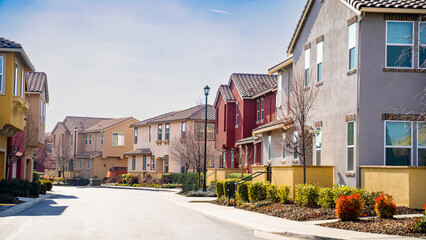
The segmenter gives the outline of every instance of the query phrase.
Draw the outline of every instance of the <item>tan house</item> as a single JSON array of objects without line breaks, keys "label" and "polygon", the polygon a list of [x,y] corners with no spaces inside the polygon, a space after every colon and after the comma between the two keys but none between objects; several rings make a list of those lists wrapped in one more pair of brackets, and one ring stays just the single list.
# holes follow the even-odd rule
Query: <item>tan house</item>
[{"label": "tan house", "polygon": [[[196,138],[200,140],[204,139],[204,129],[205,105],[200,105],[183,110],[169,112],[131,125],[134,132],[134,149],[125,154],[128,160],[128,173],[139,174],[143,174],[147,172],[163,173],[172,172],[185,172],[188,170],[193,170],[193,166],[187,169],[186,159],[177,159],[176,152],[173,147],[175,141],[182,141],[193,133]],[[215,115],[214,108],[208,105],[208,120],[207,133],[208,145],[207,149],[213,149],[209,151],[207,166],[210,167],[218,166],[220,153],[214,151],[214,131]]]},{"label": "tan house", "polygon": [[25,94],[25,99],[30,105],[30,107],[26,114],[26,125],[24,129],[24,149],[25,149],[23,158],[24,160],[24,165],[21,169],[23,177],[32,181],[32,177],[34,154],[34,150],[40,148],[44,148],[45,138],[46,110],[46,104],[49,103],[49,97],[47,75],[42,72],[28,72],[26,75],[27,88]]},{"label": "tan house", "polygon": [[127,117],[125,118],[120,118],[107,120],[103,120],[95,124],[83,131],[84,135],[84,145],[83,150],[76,155],[76,160],[74,163],[74,171],[78,171],[80,176],[84,178],[103,178],[109,176],[109,172],[126,171],[127,165],[127,159],[122,158],[124,154],[133,148],[133,131],[129,126],[139,121],[132,117]]}]

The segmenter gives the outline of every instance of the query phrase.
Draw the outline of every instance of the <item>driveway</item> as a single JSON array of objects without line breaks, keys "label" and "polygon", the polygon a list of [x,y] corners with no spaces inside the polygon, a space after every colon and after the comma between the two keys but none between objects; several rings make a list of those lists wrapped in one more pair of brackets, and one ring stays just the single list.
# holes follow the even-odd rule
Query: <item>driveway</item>
[{"label": "driveway", "polygon": [[177,199],[174,193],[101,188],[75,187],[62,187],[54,186],[55,195],[13,216],[0,218],[0,239],[121,239],[195,239],[199,240],[212,239],[262,239],[255,236],[252,230],[227,222],[223,222],[206,216],[197,211],[174,204]]}]

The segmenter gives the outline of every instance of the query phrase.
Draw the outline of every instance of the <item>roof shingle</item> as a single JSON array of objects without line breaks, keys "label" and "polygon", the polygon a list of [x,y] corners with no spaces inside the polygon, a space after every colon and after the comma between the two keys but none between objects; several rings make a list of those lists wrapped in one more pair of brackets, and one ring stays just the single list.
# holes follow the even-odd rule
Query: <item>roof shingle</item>
[{"label": "roof shingle", "polygon": [[260,74],[235,73],[234,73],[230,78],[230,82],[232,81],[235,85],[242,98],[243,97],[252,97],[263,92],[277,87],[277,79],[278,79],[276,75]]},{"label": "roof shingle", "polygon": [[222,96],[225,101],[234,101],[236,100],[231,90],[228,85],[221,85],[219,88],[219,92],[220,92]]},{"label": "roof shingle", "polygon": [[426,1],[424,0],[344,0],[345,2],[349,4],[353,7],[358,10],[360,10],[364,7],[381,8],[395,8],[416,9],[426,9]]},{"label": "roof shingle", "polygon": [[109,120],[112,118],[106,118],[88,117],[69,116],[67,116],[63,122],[68,121],[75,127],[77,127],[78,131],[81,132],[89,128],[95,124],[103,120]]},{"label": "roof shingle", "polygon": [[85,132],[91,132],[104,130],[111,127],[132,119],[137,120],[132,117],[127,117],[125,118],[119,118],[104,120],[102,120],[95,124],[85,130]]},{"label": "roof shingle", "polygon": [[22,48],[21,44],[15,42],[4,38],[0,37],[0,48]]},{"label": "roof shingle", "polygon": [[26,75],[27,87],[27,91],[30,92],[38,92],[42,93],[44,88],[45,94],[46,102],[49,103],[49,95],[48,90],[47,77],[46,73],[42,72],[27,72]]}]

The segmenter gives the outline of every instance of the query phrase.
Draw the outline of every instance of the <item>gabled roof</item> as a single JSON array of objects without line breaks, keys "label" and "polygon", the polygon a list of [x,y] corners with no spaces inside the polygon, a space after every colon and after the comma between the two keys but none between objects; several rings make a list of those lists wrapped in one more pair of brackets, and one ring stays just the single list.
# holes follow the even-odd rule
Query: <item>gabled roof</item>
[{"label": "gabled roof", "polygon": [[15,52],[19,53],[22,58],[27,66],[31,71],[36,71],[34,67],[25,52],[21,44],[15,42],[8,39],[6,39],[2,37],[0,37],[0,51],[9,52]]},{"label": "gabled roof", "polygon": [[129,120],[132,120],[137,121],[135,118],[131,117],[128,117],[124,118],[118,118],[106,120],[99,121],[99,122],[86,129],[85,132],[91,132],[102,131],[107,129],[125,122]]},{"label": "gabled roof", "polygon": [[58,122],[52,130],[51,133],[54,133],[55,131],[58,127],[62,128],[64,132],[70,132],[69,130],[63,122]]},{"label": "gabled roof", "polygon": [[221,95],[225,102],[232,102],[236,101],[236,100],[229,86],[227,85],[220,85],[215,98],[214,105],[216,108],[216,105],[218,101],[220,95]]},{"label": "gabled roof", "polygon": [[87,129],[97,123],[98,123],[103,120],[109,120],[112,118],[106,118],[88,117],[68,116],[64,119],[63,123],[67,122],[68,120],[73,127],[77,127],[78,132],[81,132]]},{"label": "gabled roof", "polygon": [[44,88],[45,92],[45,98],[47,103],[49,103],[49,96],[47,79],[47,75],[43,72],[27,72],[26,75],[27,87],[27,91],[30,92],[38,92],[42,93]]},{"label": "gabled roof", "polygon": [[231,75],[228,86],[230,87],[233,82],[236,87],[238,92],[242,98],[250,98],[262,93],[277,88],[277,79],[278,79],[276,75],[260,74],[235,73]]},{"label": "gabled roof", "polygon": [[273,74],[278,71],[285,67],[286,67],[293,63],[293,56],[291,56],[287,58],[283,61],[277,64],[269,69],[268,70],[268,74]]},{"label": "gabled roof", "polygon": [[[363,12],[404,13],[411,13],[426,14],[426,0],[340,0],[342,3],[351,9],[359,15]],[[303,27],[308,15],[311,8],[315,0],[307,0],[307,1],[301,16],[297,24],[287,50],[287,56],[293,53],[294,46]]]},{"label": "gabled roof", "polygon": [[[130,127],[134,127],[148,125],[155,123],[171,122],[175,121],[186,120],[204,120],[205,110],[205,105],[197,105],[199,106],[192,107],[184,110],[178,111],[174,111],[170,112],[151,118],[144,120],[134,124],[130,125]],[[210,121],[215,121],[215,110],[212,105],[208,105],[207,110],[207,120]]]}]

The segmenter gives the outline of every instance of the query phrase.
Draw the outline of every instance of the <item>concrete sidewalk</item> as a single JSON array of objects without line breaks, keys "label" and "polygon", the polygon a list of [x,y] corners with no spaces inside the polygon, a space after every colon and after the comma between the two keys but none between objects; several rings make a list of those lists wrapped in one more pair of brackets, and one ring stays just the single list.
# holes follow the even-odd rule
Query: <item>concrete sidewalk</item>
[{"label": "concrete sidewalk", "polygon": [[196,210],[202,213],[215,218],[237,224],[257,231],[276,234],[285,237],[290,237],[302,239],[384,239],[389,239],[393,240],[400,239],[416,239],[402,236],[386,235],[360,232],[329,228],[319,226],[305,222],[293,221],[281,218],[266,215],[254,212],[242,210],[232,207],[221,206],[209,203],[207,202],[216,199],[214,198],[188,198],[176,194],[168,199],[181,206]]},{"label": "concrete sidewalk", "polygon": [[38,203],[45,199],[49,198],[54,194],[50,193],[45,193],[47,194],[42,194],[37,198],[18,198],[21,200],[26,202],[19,204],[18,204],[4,210],[0,212],[0,217],[5,217],[13,215],[21,211]]}]

